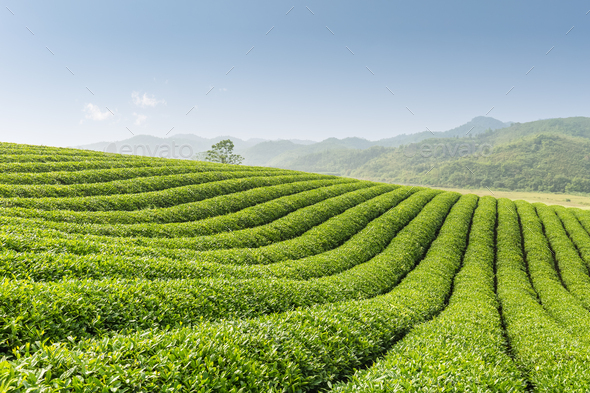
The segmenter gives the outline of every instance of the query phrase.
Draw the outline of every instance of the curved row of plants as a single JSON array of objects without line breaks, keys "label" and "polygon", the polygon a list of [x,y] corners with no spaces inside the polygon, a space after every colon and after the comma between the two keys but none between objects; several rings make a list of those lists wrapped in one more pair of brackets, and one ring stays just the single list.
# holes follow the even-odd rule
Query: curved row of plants
[{"label": "curved row of plants", "polygon": [[[110,331],[132,330],[192,324],[204,320],[223,318],[250,317],[286,311],[299,307],[350,300],[367,299],[387,292],[416,265],[436,236],[457,196],[449,193],[439,196],[427,207],[386,247],[374,251],[375,257],[351,266],[339,267],[340,274],[317,278],[309,281],[297,281],[271,278],[247,280],[233,279],[178,280],[152,281],[135,279],[129,280],[72,280],[48,283],[18,280],[0,280],[0,323],[11,327],[0,333],[0,342],[6,343],[5,350],[29,342],[64,339],[68,336],[83,337],[103,334]],[[336,257],[331,261],[323,261],[327,265],[341,264]],[[383,234],[375,230],[375,237]]]},{"label": "curved row of plants", "polygon": [[[363,188],[376,185],[376,183],[360,181],[349,181],[345,179],[319,179],[294,176],[280,176],[279,179],[254,177],[254,182],[259,182],[260,186],[241,191],[232,192],[208,198],[205,194],[204,199],[170,206],[165,208],[147,208],[138,210],[102,211],[43,210],[28,208],[0,208],[0,215],[6,217],[17,217],[36,220],[45,225],[64,224],[97,225],[105,224],[110,225],[161,224],[200,220],[211,216],[211,212],[217,210],[225,214],[278,198],[317,188],[325,188],[335,185]],[[205,187],[219,187],[219,184],[210,184]],[[225,183],[224,186],[232,187],[232,183]],[[200,199],[197,195],[191,199]]]},{"label": "curved row of plants", "polygon": [[112,161],[113,158],[106,155],[96,155],[92,156],[78,155],[47,154],[50,152],[33,152],[29,153],[13,154],[10,152],[5,153],[0,153],[0,163],[33,163],[64,162],[75,162],[86,161],[91,157],[92,160],[97,160]]},{"label": "curved row of plants", "polygon": [[[189,203],[179,206],[146,213],[157,213],[161,221],[173,221],[168,223],[149,222],[130,224],[123,224],[132,218],[127,216],[123,223],[107,224],[80,224],[57,219],[64,212],[59,212],[56,216],[33,210],[34,213],[41,213],[46,220],[38,218],[25,220],[0,218],[0,222],[9,225],[24,223],[41,228],[54,229],[62,232],[125,237],[137,236],[152,237],[181,237],[210,235],[221,232],[238,230],[266,224],[297,210],[320,202],[324,200],[374,185],[367,182],[354,182],[336,180],[318,180],[302,181],[258,188],[240,193],[236,193],[210,201]],[[219,214],[208,218],[200,218],[199,210],[204,210],[211,215],[216,207]],[[76,221],[84,221],[83,216],[76,214]],[[197,218],[193,221],[175,222],[180,219],[189,220]],[[145,215],[136,221],[147,221]],[[222,201],[233,200],[234,204]]]},{"label": "curved row of plants", "polygon": [[583,260],[587,269],[590,271],[590,235],[585,230],[572,211],[572,209],[561,207],[554,207],[555,211],[558,215],[564,226],[569,236],[576,247],[580,256]]},{"label": "curved row of plants", "polygon": [[[49,221],[66,223],[70,224],[74,223],[90,225],[98,224],[123,225],[146,224],[160,224],[192,222],[237,212],[251,206],[268,201],[306,186],[307,179],[293,178],[291,182],[287,182],[271,185],[262,184],[245,191],[216,196],[195,202],[189,202],[167,208],[147,209],[135,211],[89,212],[67,211],[51,211],[17,208],[10,208],[0,209],[0,216],[7,217],[16,217],[30,219],[41,219],[45,226],[49,228]],[[366,188],[376,185],[375,183],[365,182],[352,182],[350,190]],[[10,218],[1,218],[7,225],[11,223]],[[330,180],[319,180],[327,185],[332,184]],[[272,183],[274,179],[266,180]]]},{"label": "curved row of plants", "polygon": [[[569,283],[562,283],[563,276],[558,273],[556,266],[553,252],[550,247],[541,222],[535,211],[534,206],[527,202],[517,200],[516,205],[523,229],[523,238],[525,257],[533,286],[538,295],[540,300],[547,312],[574,335],[586,341],[590,341],[590,312],[584,308],[582,302],[573,296],[565,287]],[[571,275],[567,275],[568,279],[572,279]]]},{"label": "curved row of plants", "polygon": [[[247,320],[222,321],[167,331],[155,330],[140,331],[129,335],[118,335],[98,340],[83,340],[74,344],[39,345],[14,350],[19,355],[14,362],[4,363],[0,371],[0,379],[5,386],[38,388],[101,390],[105,388],[156,391],[175,389],[198,391],[202,389],[257,391],[315,391],[352,374],[357,367],[368,365],[401,338],[409,328],[432,317],[442,310],[450,293],[454,275],[459,268],[466,245],[472,215],[477,203],[476,196],[463,196],[453,207],[425,258],[388,294],[368,300],[335,303]],[[49,370],[43,374],[37,373],[39,369]]]},{"label": "curved row of plants", "polygon": [[202,164],[194,162],[184,162],[180,160],[155,160],[151,158],[139,159],[122,159],[116,156],[106,160],[97,160],[93,157],[85,161],[68,162],[30,163],[0,163],[0,172],[5,173],[51,172],[58,171],[75,171],[93,169],[126,168],[140,167],[148,165],[153,167],[162,166],[191,165],[198,166]]},{"label": "curved row of plants", "polygon": [[[558,392],[587,391],[590,387],[590,352],[587,346],[573,336],[552,318],[538,301],[537,294],[531,284],[524,258],[521,228],[515,205],[512,201],[505,199],[498,199],[497,256],[497,292],[512,353],[516,361],[525,374],[535,391],[544,392]],[[528,231],[523,225],[522,232]]]},{"label": "curved row of plants", "polygon": [[[6,163],[38,163],[38,162],[51,164],[57,162],[78,162],[94,160],[99,160],[111,161],[115,160],[123,162],[140,161],[144,162],[151,161],[155,162],[171,161],[168,157],[153,157],[142,155],[109,153],[97,151],[81,150],[79,154],[63,154],[57,149],[43,151],[21,151],[17,153],[14,151],[3,151],[3,157],[1,162]],[[190,160],[178,160],[176,161],[190,162]]]},{"label": "curved row of plants", "polygon": [[[3,149],[0,145],[0,155],[1,153],[0,163],[34,163],[73,162],[93,160],[101,160],[140,161],[150,161],[152,157],[137,155],[120,155],[95,151],[85,151],[81,150],[76,154],[73,150],[69,152],[64,151],[59,148],[47,149],[42,150],[36,149],[29,150],[23,149],[12,150],[8,149]],[[159,157],[155,160],[163,159]]]},{"label": "curved row of plants", "polygon": [[[164,157],[153,157],[129,154],[119,154],[87,151],[75,153],[63,154],[65,153],[56,149],[52,150],[48,149],[44,151],[40,150],[23,151],[9,150],[0,148],[0,163],[28,163],[32,164],[39,163],[45,163],[86,162],[91,160],[96,161],[111,161],[115,160],[123,162],[138,161],[161,161],[169,159]],[[188,159],[183,162],[190,162]]]},{"label": "curved row of plants", "polygon": [[[392,253],[396,253],[395,244],[402,242],[402,238],[413,234],[417,236],[416,244],[424,243],[418,240],[423,232],[423,228],[430,223],[435,231],[439,229],[451,206],[456,202],[457,196],[452,194],[444,194],[437,190],[425,189],[415,193],[372,221],[365,227],[340,246],[322,253],[297,259],[290,259],[268,265],[250,267],[248,274],[302,280],[336,274],[373,258],[396,258]],[[397,238],[395,236],[404,228]]]},{"label": "curved row of plants", "polygon": [[[164,256],[179,259],[195,259],[212,262],[250,264],[265,263],[292,258],[300,258],[329,250],[341,244],[367,225],[370,221],[379,216],[419,189],[415,187],[411,189],[383,185],[363,189],[325,200],[309,208],[304,208],[266,225],[225,234],[188,238],[165,239],[157,238],[115,238],[103,236],[67,234],[53,230],[5,225],[0,228],[0,247],[19,251],[46,251],[67,252],[80,255],[96,253],[107,253],[111,255]],[[229,249],[246,244],[257,248]],[[197,247],[208,249],[208,251],[196,251]],[[227,247],[224,249],[211,249],[211,247]],[[239,232],[242,236],[231,236]],[[138,247],[137,243],[145,244]]]},{"label": "curved row of plants", "polygon": [[111,278],[130,279],[134,278],[152,280],[169,279],[227,278],[237,277],[246,278],[259,278],[262,273],[253,271],[252,265],[231,265],[212,262],[198,261],[192,255],[188,255],[184,258],[171,258],[159,256],[140,256],[118,255],[108,252],[77,255],[54,248],[49,251],[36,250],[32,251],[21,251],[24,247],[19,243],[2,239],[0,243],[0,277],[15,279],[42,281],[58,281],[64,279],[104,279]]},{"label": "curved row of plants", "polygon": [[52,211],[59,210],[78,211],[87,213],[100,211],[109,213],[115,211],[131,211],[145,209],[164,208],[221,196],[222,195],[244,191],[254,188],[306,180],[321,179],[323,175],[307,174],[286,175],[280,174],[276,176],[271,173],[260,176],[250,176],[239,178],[231,178],[223,180],[215,180],[200,184],[188,185],[156,191],[117,195],[108,195],[84,197],[56,198],[6,198],[0,199],[0,207],[9,208],[22,208]]},{"label": "curved row of plants", "polygon": [[0,142],[0,154],[46,154],[84,156],[91,156],[104,155],[104,153],[96,151],[71,148],[56,147],[40,145],[32,145],[4,142]]},{"label": "curved row of plants", "polygon": [[369,224],[339,247],[316,255],[295,260],[288,259],[273,264],[261,266],[236,266],[203,261],[161,258],[138,258],[100,254],[76,255],[64,253],[42,252],[36,253],[5,250],[0,253],[0,277],[16,279],[30,279],[36,281],[57,281],[63,279],[104,279],[108,278],[157,280],[164,279],[235,278],[276,278],[305,279],[338,273],[368,260],[381,252],[398,232],[411,221],[419,214],[420,220],[432,220],[435,224],[444,218],[456,195],[452,194],[439,196],[436,203],[427,203],[441,191],[425,189],[412,195]]},{"label": "curved row of plants", "polygon": [[527,385],[514,361],[508,354],[494,285],[496,198],[484,197],[479,200],[469,235],[469,244],[463,260],[463,266],[455,278],[452,294],[447,308],[433,320],[417,326],[381,359],[368,369],[357,372],[350,380],[335,387],[334,392],[409,392],[424,391],[425,387],[442,392],[458,391],[481,392],[485,391],[504,392],[524,392]]},{"label": "curved row of plants", "polygon": [[560,277],[568,291],[581,302],[586,309],[590,309],[590,277],[588,274],[588,270],[584,262],[580,257],[576,248],[568,236],[562,223],[551,207],[541,204],[534,204],[535,207],[544,227],[544,233],[554,254],[555,259]]},{"label": "curved row of plants", "polygon": [[[250,171],[253,173],[260,168],[237,166],[222,166],[218,164],[203,162],[191,165],[179,165],[171,161],[170,165],[151,166],[149,163],[141,167],[125,168],[91,169],[71,172],[67,171],[59,171],[16,173],[0,173],[0,184],[4,186],[11,185],[69,185],[98,183],[127,180],[136,178],[182,174],[219,171],[227,172],[236,171]],[[265,168],[265,170],[272,170],[272,168]]]},{"label": "curved row of plants", "polygon": [[576,208],[572,209],[571,210],[585,230],[586,232],[590,234],[590,215],[587,210],[575,209]]},{"label": "curved row of plants", "polygon": [[[412,190],[385,185],[365,188],[325,199],[313,205],[300,208],[282,217],[259,226],[233,231],[226,231],[211,235],[168,238],[136,237],[129,238],[83,235],[84,238],[107,243],[158,248],[180,248],[200,251],[228,249],[259,248],[303,236],[310,240],[310,245],[326,243],[339,244],[340,240],[332,243],[329,238],[348,238],[364,227],[371,221],[396,205],[408,196],[420,189],[415,188]],[[340,234],[334,236],[329,232],[325,232],[327,222],[330,228],[339,228]],[[311,237],[317,231],[316,227],[321,228],[323,238],[319,236]],[[80,235],[73,235],[69,238],[80,238]]]},{"label": "curved row of plants", "polygon": [[67,185],[10,185],[0,184],[0,197],[5,198],[60,198],[101,196],[119,194],[134,194],[164,190],[179,187],[235,178],[255,177],[285,175],[293,175],[291,171],[261,171],[205,171],[189,173],[153,176],[111,181],[98,183],[78,183]]}]

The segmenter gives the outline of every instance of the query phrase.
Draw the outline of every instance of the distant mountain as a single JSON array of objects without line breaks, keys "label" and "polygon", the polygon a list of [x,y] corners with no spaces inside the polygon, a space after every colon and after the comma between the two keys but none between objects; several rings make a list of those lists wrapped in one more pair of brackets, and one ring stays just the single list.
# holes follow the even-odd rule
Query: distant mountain
[{"label": "distant mountain", "polygon": [[378,140],[375,145],[389,147],[395,147],[420,142],[420,141],[432,138],[452,138],[457,137],[474,136],[490,130],[502,129],[510,126],[513,122],[507,122],[505,123],[491,117],[479,116],[474,118],[469,122],[450,130],[439,132],[433,131],[432,133],[427,131],[411,134],[403,134],[390,138]]},{"label": "distant mountain", "polygon": [[[164,138],[147,135],[139,135],[121,141],[105,142],[76,146],[76,148],[117,153],[176,158],[192,159],[199,153],[209,150],[212,145],[224,139],[231,139],[234,143],[236,153],[242,155],[245,159],[244,163],[248,165],[287,167],[295,165],[297,161],[311,154],[333,150],[352,149],[365,150],[376,146],[395,147],[411,143],[415,143],[433,136],[429,131],[412,134],[405,134],[375,141],[354,137],[340,139],[336,138],[329,138],[319,142],[308,140],[293,139],[287,140],[268,140],[257,138],[245,140],[230,136],[220,136],[213,138],[206,138],[191,134],[178,134]],[[476,135],[490,129],[494,130],[510,125],[493,118],[480,116],[461,126],[444,132],[433,132],[436,136],[441,138],[461,136],[469,131],[469,135]]]},{"label": "distant mountain", "polygon": [[278,146],[292,146],[296,148],[319,143],[315,141],[294,139],[288,140],[271,141],[259,138],[254,138],[246,140],[230,136],[220,136],[212,138],[205,138],[192,134],[178,134],[164,138],[147,135],[138,135],[121,141],[105,142],[76,146],[76,148],[106,152],[172,158],[192,159],[199,153],[209,150],[213,144],[225,139],[231,139],[234,144],[236,153],[243,154],[252,148],[246,155],[249,165],[264,165],[268,160],[276,155],[288,150],[284,147]]},{"label": "distant mountain", "polygon": [[314,144],[318,142],[316,141],[310,140],[292,139],[287,140],[294,143],[294,144],[307,145]]},{"label": "distant mountain", "polygon": [[[266,163],[259,163],[259,165],[282,167],[283,166],[288,166],[294,160],[319,152],[347,149],[357,149],[361,150],[369,148],[375,143],[362,138],[347,138],[343,139],[329,138],[314,144],[303,146],[299,146],[295,149],[284,152],[276,152]],[[246,158],[248,153],[245,151]]]},{"label": "distant mountain", "polygon": [[193,159],[196,154],[210,149],[212,145],[224,139],[231,139],[234,143],[236,152],[240,152],[252,147],[265,141],[264,139],[254,139],[244,140],[229,136],[220,136],[213,138],[205,138],[190,134],[179,134],[165,138],[161,138],[148,135],[138,135],[121,141],[111,142],[101,142],[87,145],[77,146],[77,148],[115,153],[171,158]]},{"label": "distant mountain", "polygon": [[521,124],[516,122],[509,127],[481,132],[473,136],[461,137],[431,138],[397,148],[375,147],[364,150],[352,149],[323,151],[295,158],[282,168],[334,174],[379,181],[408,184],[469,188],[493,187],[497,189],[560,192],[577,192],[590,193],[590,118],[577,117],[573,118],[543,120]]},{"label": "distant mountain", "polygon": [[[413,134],[404,134],[375,141],[371,141],[360,138],[346,138],[342,139],[330,138],[315,144],[291,149],[285,152],[276,152],[275,156],[268,160],[266,163],[257,161],[255,165],[261,165],[274,166],[302,170],[308,170],[310,167],[310,154],[316,154],[322,152],[326,154],[331,150],[354,149],[364,150],[374,147],[396,147],[418,142],[435,137],[440,138],[451,138],[469,136],[475,136],[490,130],[495,130],[505,128],[510,126],[512,122],[505,123],[490,117],[479,116],[474,118],[469,122],[451,130],[439,132],[432,132],[426,131]],[[375,150],[370,154],[362,153],[363,156],[368,157],[377,150]],[[247,159],[248,153],[244,152]]]},{"label": "distant mountain", "polygon": [[241,139],[228,136],[205,138],[190,134],[181,134],[167,138],[139,135],[123,141],[98,143],[80,147],[87,149],[121,153],[193,159],[197,153],[205,151],[220,140],[229,138],[235,143],[237,153],[245,157],[245,164],[265,166],[354,177],[364,179],[406,184],[478,188],[489,187],[512,190],[590,193],[590,118],[579,117],[541,120],[527,123],[505,123],[493,118],[480,116],[463,125],[447,131],[430,133],[429,131],[371,141],[361,138],[329,138],[320,142],[301,140],[285,140]]},{"label": "distant mountain", "polygon": [[213,138],[205,138],[192,134],[176,134],[169,138],[195,141],[194,142],[196,143],[195,147],[199,148],[201,152],[210,149],[213,144],[217,143],[222,140],[227,139],[231,139],[234,143],[236,150],[243,150],[251,147],[267,140],[259,138],[253,138],[246,140],[226,135],[222,136],[218,136]]},{"label": "distant mountain", "polygon": [[279,141],[268,141],[262,142],[240,153],[245,157],[244,164],[249,165],[265,166],[271,159],[277,155],[300,148],[302,145],[286,140],[281,140]]}]

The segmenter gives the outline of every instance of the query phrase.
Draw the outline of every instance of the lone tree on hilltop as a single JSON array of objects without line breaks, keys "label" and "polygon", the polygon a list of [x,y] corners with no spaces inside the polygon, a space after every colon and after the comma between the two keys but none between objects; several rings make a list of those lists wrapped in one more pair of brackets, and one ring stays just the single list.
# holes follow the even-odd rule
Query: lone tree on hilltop
[{"label": "lone tree on hilltop", "polygon": [[241,155],[233,154],[234,144],[230,139],[226,139],[219,142],[213,145],[211,149],[207,151],[205,159],[206,161],[215,162],[226,164],[233,164],[237,165],[241,164],[244,159]]}]

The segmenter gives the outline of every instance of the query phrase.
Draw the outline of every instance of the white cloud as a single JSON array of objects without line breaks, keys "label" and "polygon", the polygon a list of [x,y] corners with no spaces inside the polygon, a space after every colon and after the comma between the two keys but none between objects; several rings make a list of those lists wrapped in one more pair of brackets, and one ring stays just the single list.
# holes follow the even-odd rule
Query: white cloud
[{"label": "white cloud", "polygon": [[140,126],[146,121],[147,117],[146,115],[138,114],[134,112],[133,114],[136,118],[134,123],[136,126]]},{"label": "white cloud", "polygon": [[227,88],[220,88],[219,91],[226,92],[227,90]]},{"label": "white cloud", "polygon": [[131,96],[134,104],[141,107],[154,107],[159,104],[166,104],[166,100],[157,100],[154,96],[154,95],[149,96],[145,92],[142,97],[138,92],[132,92]]},{"label": "white cloud", "polygon": [[88,119],[97,121],[101,121],[106,119],[110,116],[112,116],[112,114],[107,110],[103,112],[102,112],[98,106],[90,103],[87,103],[82,111],[86,113],[85,118]]}]

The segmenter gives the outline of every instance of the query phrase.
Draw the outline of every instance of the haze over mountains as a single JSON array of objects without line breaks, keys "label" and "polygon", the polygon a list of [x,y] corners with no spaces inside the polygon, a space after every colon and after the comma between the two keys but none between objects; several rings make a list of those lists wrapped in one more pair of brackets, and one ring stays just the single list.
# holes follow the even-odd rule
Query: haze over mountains
[{"label": "haze over mountains", "polygon": [[[234,141],[237,153],[245,157],[244,164],[266,166],[337,175],[394,183],[469,188],[490,187],[496,189],[561,192],[590,192],[590,118],[579,117],[543,120],[526,123],[505,123],[491,117],[477,117],[465,124],[449,131],[406,134],[375,141],[358,138],[330,138],[320,142],[296,140],[267,141],[259,139],[242,140],[226,136],[208,139],[192,135],[176,135],[170,138],[158,138],[150,136],[137,136],[124,141],[81,146],[81,148],[131,154],[133,148],[144,146],[136,154],[164,156],[162,147],[185,146],[179,158],[194,158],[194,153],[205,151],[219,140],[229,138]],[[126,145],[128,151],[120,151]]]},{"label": "haze over mountains", "polygon": [[[292,139],[284,140],[268,140],[257,138],[244,140],[230,136],[220,136],[213,138],[205,138],[192,134],[177,134],[164,138],[147,135],[138,135],[121,141],[103,142],[79,146],[77,148],[115,153],[168,157],[169,152],[171,158],[194,158],[188,154],[190,150],[194,154],[208,150],[214,144],[224,139],[230,139],[234,142],[236,154],[241,154],[245,159],[245,165],[273,166],[288,165],[291,160],[298,159],[312,153],[336,149],[367,149],[374,146],[393,147],[414,143],[436,136],[442,138],[461,136],[467,134],[476,135],[490,129],[494,130],[508,126],[512,123],[504,123],[494,118],[480,116],[463,125],[447,131],[439,132],[432,132],[426,131],[413,134],[402,134],[394,137],[373,141],[357,137],[340,139],[336,138],[329,138],[320,142],[309,140]],[[190,149],[184,148],[181,155],[179,151],[181,146],[190,146]],[[172,150],[176,145],[176,157]]]}]

